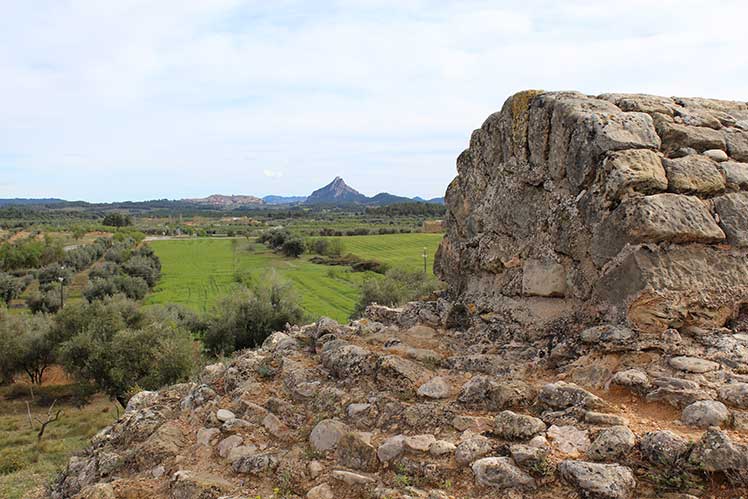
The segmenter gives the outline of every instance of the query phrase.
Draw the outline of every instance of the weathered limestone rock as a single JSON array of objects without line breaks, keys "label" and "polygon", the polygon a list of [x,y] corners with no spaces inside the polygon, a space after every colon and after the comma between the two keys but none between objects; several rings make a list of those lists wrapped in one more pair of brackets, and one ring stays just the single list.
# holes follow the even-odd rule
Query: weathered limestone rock
[{"label": "weathered limestone rock", "polygon": [[308,491],[306,495],[307,499],[336,499],[333,491],[328,484],[324,483],[314,487]]},{"label": "weathered limestone rock", "polygon": [[726,235],[728,242],[732,245],[738,247],[744,247],[748,246],[748,193],[737,193],[729,194],[719,197],[714,200],[715,211],[719,217],[719,223]]},{"label": "weathered limestone rock", "polygon": [[726,406],[722,403],[717,401],[698,401],[687,406],[683,409],[681,419],[684,424],[695,427],[704,428],[715,426],[719,427],[726,423],[730,417],[730,413]]},{"label": "weathered limestone rock", "polygon": [[501,489],[523,487],[529,487],[534,485],[534,480],[530,475],[515,465],[511,458],[505,457],[489,457],[475,461],[471,466],[477,484]]},{"label": "weathered limestone rock", "polygon": [[719,167],[724,176],[727,189],[732,190],[744,190],[748,189],[748,163],[742,163],[731,161],[727,161],[719,164]]},{"label": "weathered limestone rock", "polygon": [[338,463],[343,466],[357,470],[364,471],[372,471],[376,470],[378,464],[377,457],[377,453],[373,446],[363,438],[361,434],[356,432],[349,432],[339,440],[336,451],[336,458]]},{"label": "weathered limestone rock", "polygon": [[719,393],[720,399],[727,403],[738,408],[744,409],[748,408],[748,383],[734,383],[725,385],[720,389]]},{"label": "weathered limestone rock", "polygon": [[221,477],[216,477],[206,473],[186,470],[175,472],[172,482],[171,489],[171,496],[175,499],[187,499],[208,498],[215,499],[235,489],[234,485]]},{"label": "weathered limestone rock", "polygon": [[660,430],[645,434],[640,441],[640,447],[642,455],[653,464],[659,465],[672,466],[689,451],[689,444],[686,439],[668,430]]},{"label": "weathered limestone rock", "polygon": [[333,449],[344,434],[348,432],[348,427],[340,421],[329,419],[322,421],[315,426],[310,434],[309,439],[310,443],[315,450],[324,452]]},{"label": "weathered limestone rock", "polygon": [[451,390],[449,383],[443,377],[435,377],[418,387],[417,393],[421,396],[434,399],[441,399],[449,397]]},{"label": "weathered limestone rock", "polygon": [[495,421],[497,435],[508,440],[528,440],[539,433],[545,431],[546,427],[545,423],[540,419],[530,416],[516,413],[506,410],[497,415]]},{"label": "weathered limestone rock", "polygon": [[548,429],[547,436],[553,442],[553,446],[560,452],[569,457],[578,457],[587,452],[591,445],[588,432],[587,430],[581,430],[571,425],[559,426],[553,425]]},{"label": "weathered limestone rock", "polygon": [[746,103],[740,102],[614,94],[593,97],[574,92],[526,91],[514,95],[472,135],[469,148],[457,158],[458,175],[447,189],[447,232],[435,259],[435,272],[448,283],[449,297],[478,311],[502,312],[529,326],[542,326],[585,310],[592,316],[605,313],[610,321],[626,320],[635,330],[659,333],[684,326],[719,327],[735,316],[739,304],[748,301],[748,231],[742,190],[748,187],[748,132],[737,124],[746,122]]},{"label": "weathered limestone rock", "polygon": [[458,444],[455,453],[455,460],[460,464],[467,464],[490,453],[493,449],[493,443],[486,437],[479,435],[462,442]]},{"label": "weathered limestone rock", "polygon": [[580,489],[584,497],[603,499],[626,499],[630,497],[637,484],[632,471],[627,467],[616,464],[599,464],[567,460],[560,463],[558,469],[561,477]]},{"label": "weathered limestone rock", "polygon": [[694,447],[688,458],[689,463],[698,469],[712,472],[719,471],[724,473],[736,485],[744,485],[748,470],[748,446],[735,443],[723,432],[717,429],[709,428]]},{"label": "weathered limestone rock", "polygon": [[693,373],[704,373],[717,370],[721,367],[718,363],[704,359],[686,356],[672,357],[669,362],[672,367],[681,371]]},{"label": "weathered limestone rock", "polygon": [[667,173],[668,183],[671,192],[704,195],[715,194],[725,189],[725,182],[717,167],[716,162],[706,156],[690,155],[680,158],[663,160],[663,164]]},{"label": "weathered limestone rock", "polygon": [[619,459],[624,456],[633,448],[636,443],[636,438],[632,431],[625,426],[614,426],[600,432],[592,443],[587,452],[588,457],[596,461],[606,461]]}]

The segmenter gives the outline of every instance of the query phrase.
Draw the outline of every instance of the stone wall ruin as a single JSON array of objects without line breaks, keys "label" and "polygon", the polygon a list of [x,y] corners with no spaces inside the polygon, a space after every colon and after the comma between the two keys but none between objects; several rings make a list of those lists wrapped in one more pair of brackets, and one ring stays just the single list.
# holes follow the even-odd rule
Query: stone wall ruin
[{"label": "stone wall ruin", "polygon": [[450,298],[479,311],[504,311],[523,322],[544,322],[582,311],[595,320],[621,320],[642,331],[659,332],[671,327],[718,327],[724,325],[748,299],[748,103],[698,98],[671,98],[646,95],[606,94],[594,97],[574,92],[525,91],[514,95],[472,135],[469,148],[457,158],[458,175],[447,189],[448,231],[438,251],[434,269],[449,285]]}]

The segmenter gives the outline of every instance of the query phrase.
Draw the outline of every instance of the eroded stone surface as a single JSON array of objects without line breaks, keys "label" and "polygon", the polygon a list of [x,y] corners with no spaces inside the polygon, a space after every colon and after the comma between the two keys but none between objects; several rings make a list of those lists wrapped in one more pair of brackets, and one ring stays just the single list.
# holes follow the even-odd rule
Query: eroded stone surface
[{"label": "eroded stone surface", "polygon": [[658,332],[691,324],[706,327],[723,326],[735,313],[737,304],[748,301],[745,215],[741,190],[748,187],[748,134],[737,124],[746,121],[745,103],[610,93],[596,98],[573,92],[525,92],[515,94],[472,135],[469,148],[457,159],[458,175],[447,190],[447,233],[436,256],[435,271],[448,283],[451,299],[483,310],[502,311],[534,327],[578,313],[588,304],[591,315],[603,308],[641,331]]}]

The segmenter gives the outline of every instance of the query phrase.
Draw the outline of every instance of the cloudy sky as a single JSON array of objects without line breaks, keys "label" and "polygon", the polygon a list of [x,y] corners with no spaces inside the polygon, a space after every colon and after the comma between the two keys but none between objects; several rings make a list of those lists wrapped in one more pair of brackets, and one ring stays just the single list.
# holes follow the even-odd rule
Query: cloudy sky
[{"label": "cloudy sky", "polygon": [[580,90],[591,94],[622,91],[748,100],[747,1],[707,0],[576,0],[469,1],[367,0],[356,2],[316,1],[168,0],[0,0],[0,197],[53,197],[98,201],[194,197],[212,194],[306,194],[338,175],[367,195],[385,191],[403,195],[440,196],[455,173],[454,161],[473,130],[513,92],[529,88]]}]

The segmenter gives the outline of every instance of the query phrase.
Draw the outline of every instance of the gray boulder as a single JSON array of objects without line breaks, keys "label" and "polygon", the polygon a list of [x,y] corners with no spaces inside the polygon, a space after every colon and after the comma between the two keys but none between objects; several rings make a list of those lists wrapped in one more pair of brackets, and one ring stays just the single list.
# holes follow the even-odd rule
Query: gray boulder
[{"label": "gray boulder", "polygon": [[587,454],[590,459],[597,461],[613,461],[624,456],[632,450],[636,443],[636,438],[632,431],[625,426],[615,426],[600,431],[588,450]]},{"label": "gray boulder", "polygon": [[495,419],[495,433],[502,438],[509,440],[527,440],[546,430],[546,425],[541,419],[527,415],[519,414],[506,410],[498,414]]},{"label": "gray boulder", "polygon": [[726,406],[722,403],[717,401],[698,401],[687,406],[682,410],[681,421],[686,425],[699,428],[707,428],[713,426],[721,426],[728,422],[730,418],[730,413]]},{"label": "gray boulder", "polygon": [[558,471],[561,478],[580,490],[583,497],[594,499],[627,499],[631,497],[636,485],[636,481],[630,468],[616,464],[601,464],[578,461],[565,460],[559,464]]},{"label": "gray boulder", "polygon": [[333,449],[344,434],[349,431],[348,426],[339,420],[331,419],[327,419],[320,422],[315,426],[310,434],[309,439],[311,446],[317,451],[323,452]]},{"label": "gray boulder", "polygon": [[530,475],[514,464],[511,458],[505,457],[487,457],[474,462],[471,466],[477,484],[500,489],[527,487],[534,486],[535,482]]},{"label": "gray boulder", "polygon": [[646,433],[642,438],[640,442],[640,450],[643,457],[653,464],[658,465],[672,466],[688,453],[690,446],[686,439],[668,430],[659,430],[652,432]]}]

